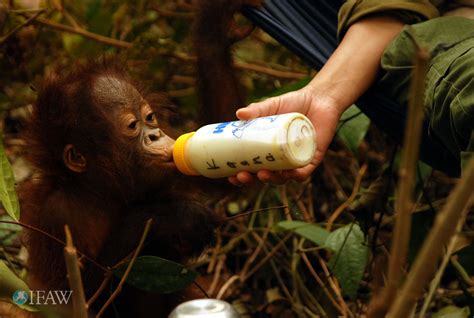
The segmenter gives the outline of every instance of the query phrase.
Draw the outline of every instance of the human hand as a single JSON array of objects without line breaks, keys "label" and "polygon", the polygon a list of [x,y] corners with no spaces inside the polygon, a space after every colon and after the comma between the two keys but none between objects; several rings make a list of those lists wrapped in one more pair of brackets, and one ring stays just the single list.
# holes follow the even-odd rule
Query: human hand
[{"label": "human hand", "polygon": [[238,185],[252,183],[256,178],[264,182],[283,183],[290,179],[301,181],[307,178],[321,162],[334,136],[339,119],[343,111],[356,101],[372,84],[376,79],[380,66],[380,59],[386,46],[403,27],[403,22],[394,17],[374,15],[361,20],[350,27],[338,47],[312,81],[302,89],[250,105],[237,111],[237,118],[247,120],[259,117],[291,112],[299,112],[306,115],[312,122],[316,131],[317,150],[312,162],[308,165],[298,169],[274,172],[263,170],[257,172],[256,177],[247,172],[239,172],[236,176],[228,177],[231,184]]},{"label": "human hand", "polygon": [[281,184],[291,179],[298,181],[303,181],[308,177],[321,162],[334,136],[338,122],[343,110],[331,96],[317,94],[307,87],[279,96],[270,98],[258,103],[253,103],[248,106],[237,111],[237,117],[242,120],[248,120],[260,117],[293,112],[298,112],[304,114],[310,119],[314,126],[316,131],[316,139],[317,143],[315,156],[309,164],[303,167],[291,170],[277,171],[261,170],[255,175],[245,171],[240,172],[235,176],[228,177],[229,182],[235,185],[249,184],[254,182],[257,179],[263,182],[269,182],[277,184]]}]

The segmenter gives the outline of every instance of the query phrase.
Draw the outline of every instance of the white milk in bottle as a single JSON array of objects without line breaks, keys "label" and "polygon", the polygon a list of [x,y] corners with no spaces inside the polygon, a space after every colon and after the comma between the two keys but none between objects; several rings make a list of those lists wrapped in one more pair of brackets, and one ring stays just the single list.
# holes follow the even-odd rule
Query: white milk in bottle
[{"label": "white milk in bottle", "polygon": [[178,170],[187,175],[201,175],[211,178],[217,178],[231,176],[240,171],[256,172],[261,169],[265,169],[274,171],[292,169],[307,165],[313,159],[316,148],[316,134],[313,126],[307,117],[299,113],[289,113],[271,116],[262,117],[247,121],[236,121],[213,124],[202,127],[196,131],[182,135],[176,140],[173,151],[173,157]]}]

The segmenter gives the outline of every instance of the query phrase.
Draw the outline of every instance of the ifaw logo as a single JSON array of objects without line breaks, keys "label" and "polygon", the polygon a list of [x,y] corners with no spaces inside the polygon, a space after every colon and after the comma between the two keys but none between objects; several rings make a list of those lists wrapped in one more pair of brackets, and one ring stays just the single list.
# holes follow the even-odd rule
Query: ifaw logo
[{"label": "ifaw logo", "polygon": [[33,290],[28,292],[21,290],[17,290],[12,294],[12,299],[15,304],[22,305],[26,304],[29,305],[61,305],[68,304],[72,294],[72,290],[55,290],[51,291],[39,290]]}]

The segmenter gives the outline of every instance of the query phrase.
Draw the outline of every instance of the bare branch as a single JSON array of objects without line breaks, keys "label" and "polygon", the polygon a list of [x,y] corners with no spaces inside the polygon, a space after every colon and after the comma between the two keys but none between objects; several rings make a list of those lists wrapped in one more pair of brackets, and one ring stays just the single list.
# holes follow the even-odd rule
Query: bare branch
[{"label": "bare branch", "polygon": [[69,33],[76,34],[83,36],[83,37],[91,39],[97,42],[119,48],[123,49],[127,49],[132,47],[132,43],[127,42],[100,35],[95,33],[90,32],[80,28],[77,28],[62,24],[54,22],[50,20],[44,19],[35,19],[34,23],[42,25],[61,31]]},{"label": "bare branch", "polygon": [[411,227],[411,212],[414,206],[413,197],[415,174],[419,153],[419,147],[421,139],[421,132],[423,120],[423,110],[425,78],[428,66],[429,54],[423,49],[417,49],[415,60],[415,67],[413,73],[413,77],[411,81],[408,118],[406,124],[401,161],[399,172],[399,181],[395,207],[396,215],[388,271],[387,284],[380,297],[374,297],[369,307],[369,317],[384,317],[387,311],[395,297],[402,275],[403,267],[405,266]]},{"label": "bare branch", "polygon": [[88,308],[86,303],[80,269],[79,266],[79,262],[76,249],[73,244],[72,237],[68,225],[65,225],[66,242],[66,246],[64,248],[64,253],[67,272],[67,276],[72,293],[73,305],[73,312],[74,318],[88,318],[87,308]]},{"label": "bare branch", "polygon": [[108,307],[118,295],[121,291],[124,284],[133,267],[134,264],[140,252],[144,245],[147,236],[153,221],[150,217],[147,221],[140,241],[128,266],[119,283],[117,287],[109,298],[100,310],[96,317],[99,318],[103,315],[105,311]]},{"label": "bare branch", "polygon": [[442,210],[438,213],[433,226],[420,251],[411,270],[408,275],[405,283],[393,305],[389,313],[389,317],[393,318],[402,317],[407,317],[418,299],[422,294],[423,290],[435,273],[439,259],[443,252],[444,248],[454,234],[459,221],[465,219],[469,206],[474,203],[472,199],[474,184],[474,159],[471,159],[466,168],[465,173],[456,186],[450,195],[446,204]]}]

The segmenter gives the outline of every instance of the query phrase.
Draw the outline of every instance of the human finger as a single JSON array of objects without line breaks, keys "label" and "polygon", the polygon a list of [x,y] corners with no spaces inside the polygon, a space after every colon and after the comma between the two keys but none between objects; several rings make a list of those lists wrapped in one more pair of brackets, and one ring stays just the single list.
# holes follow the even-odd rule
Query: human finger
[{"label": "human finger", "polygon": [[250,173],[246,171],[241,171],[236,174],[236,176],[237,180],[243,185],[249,185],[253,184],[256,180],[254,176]]},{"label": "human finger", "polygon": [[284,171],[284,174],[285,178],[294,180],[300,182],[302,182],[306,180],[314,171],[316,167],[316,166],[312,164],[309,164],[305,166],[300,168],[289,170]]},{"label": "human finger", "polygon": [[269,98],[261,102],[255,103],[250,104],[246,107],[241,108],[236,111],[236,115],[239,119],[244,120],[255,119],[253,118],[268,116],[272,115],[277,114],[280,107],[278,106],[279,104],[280,97],[275,98]]},{"label": "human finger", "polygon": [[235,175],[231,176],[228,177],[228,181],[232,184],[236,186],[250,185],[256,181],[254,176],[251,174],[245,171],[241,171]]},{"label": "human finger", "polygon": [[236,176],[229,176],[228,178],[228,182],[235,186],[238,186],[239,187],[243,185],[237,178]]},{"label": "human finger", "polygon": [[279,184],[277,185],[286,183],[289,179],[285,177],[282,171],[277,171],[261,170],[257,172],[257,178],[262,182],[266,183]]}]

